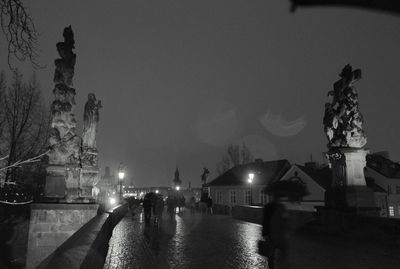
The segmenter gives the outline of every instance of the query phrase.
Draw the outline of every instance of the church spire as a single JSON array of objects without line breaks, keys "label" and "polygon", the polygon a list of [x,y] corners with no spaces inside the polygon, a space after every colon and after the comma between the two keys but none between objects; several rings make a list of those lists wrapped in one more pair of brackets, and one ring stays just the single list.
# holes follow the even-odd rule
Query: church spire
[{"label": "church spire", "polygon": [[173,183],[175,187],[178,186],[180,186],[182,181],[180,180],[179,175],[179,170],[177,165],[176,168],[174,178]]}]

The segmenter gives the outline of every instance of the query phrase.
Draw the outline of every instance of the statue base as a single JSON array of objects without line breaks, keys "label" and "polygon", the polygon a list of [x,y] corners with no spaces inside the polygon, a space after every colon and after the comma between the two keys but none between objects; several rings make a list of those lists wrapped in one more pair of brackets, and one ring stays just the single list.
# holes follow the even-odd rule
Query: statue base
[{"label": "statue base", "polygon": [[367,187],[364,174],[364,169],[366,165],[366,156],[369,152],[368,150],[353,148],[336,148],[330,151],[328,155],[332,168],[332,187],[325,192],[325,204],[327,208],[340,211],[351,212],[358,214],[370,214],[375,215],[378,211],[375,202],[373,190]]},{"label": "statue base", "polygon": [[46,200],[56,202],[56,201],[64,203],[94,203],[95,199],[92,194],[92,190],[94,183],[98,181],[100,176],[98,168],[88,167],[84,167],[82,168],[77,165],[50,165],[46,169],[46,175],[45,196]]}]

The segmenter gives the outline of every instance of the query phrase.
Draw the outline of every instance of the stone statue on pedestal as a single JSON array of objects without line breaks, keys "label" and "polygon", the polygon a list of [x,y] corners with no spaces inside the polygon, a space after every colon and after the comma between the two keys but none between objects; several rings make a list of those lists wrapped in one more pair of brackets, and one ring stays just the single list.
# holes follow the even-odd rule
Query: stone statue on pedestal
[{"label": "stone statue on pedestal", "polygon": [[325,133],[328,139],[327,146],[329,150],[327,154],[332,170],[332,185],[330,189],[326,191],[326,206],[334,208],[374,208],[374,199],[372,190],[367,188],[364,173],[368,151],[363,149],[367,142],[367,138],[362,126],[363,122],[363,118],[359,110],[358,94],[353,84],[361,78],[361,69],[353,70],[350,65],[346,65],[340,74],[341,79],[334,83],[334,90],[328,92],[328,96],[332,96],[332,101],[325,104],[325,112],[323,121]]},{"label": "stone statue on pedestal", "polygon": [[74,99],[76,92],[73,86],[74,69],[76,61],[76,55],[73,51],[75,43],[74,36],[71,26],[65,28],[63,33],[64,41],[58,42],[56,46],[60,58],[55,60],[55,67],[54,79],[55,87],[53,91],[55,98],[51,106],[52,118],[51,128],[49,136],[49,142],[50,150],[48,154],[49,159],[49,163],[46,169],[46,174],[45,197],[57,199],[61,201],[72,202],[92,201],[92,187],[99,178],[99,171],[97,163],[97,153],[95,136],[96,132],[96,128],[99,118],[98,110],[101,106],[101,103],[96,101],[94,94],[89,94],[89,100],[85,108],[85,121],[83,142],[76,134],[76,121],[74,113],[75,101]]}]

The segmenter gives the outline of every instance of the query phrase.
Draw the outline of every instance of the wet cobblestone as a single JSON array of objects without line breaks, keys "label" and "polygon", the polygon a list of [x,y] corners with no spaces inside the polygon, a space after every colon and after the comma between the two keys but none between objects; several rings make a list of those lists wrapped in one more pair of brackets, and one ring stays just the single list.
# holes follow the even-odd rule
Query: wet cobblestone
[{"label": "wet cobblestone", "polygon": [[128,215],[117,225],[110,241],[110,245],[104,269],[141,268],[147,269],[156,268],[216,268],[220,269],[227,268],[266,268],[266,258],[257,254],[257,243],[261,233],[261,226],[249,223],[233,220],[230,216],[206,215],[185,213],[176,216],[174,221],[164,216],[159,225],[154,224],[148,225],[144,224],[142,215],[138,214],[133,218]]},{"label": "wet cobblestone", "polygon": [[[130,213],[118,224],[114,230],[105,264],[104,269],[141,268],[145,269],[160,268],[218,269],[231,268],[267,268],[267,262],[266,258],[257,254],[257,242],[261,237],[261,226],[232,219],[230,216],[192,214],[188,213],[177,215],[173,221],[165,216],[160,224],[145,225],[141,214],[137,214],[133,219]],[[343,238],[318,234],[299,232],[291,236],[288,263],[288,269],[382,269],[400,269],[400,246],[392,246],[381,242],[350,240]]]}]

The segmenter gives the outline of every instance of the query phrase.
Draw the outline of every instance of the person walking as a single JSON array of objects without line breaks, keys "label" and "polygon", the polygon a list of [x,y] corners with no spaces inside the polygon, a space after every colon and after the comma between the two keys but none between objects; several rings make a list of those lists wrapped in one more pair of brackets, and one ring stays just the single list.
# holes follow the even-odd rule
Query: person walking
[{"label": "person walking", "polygon": [[162,218],[162,214],[164,209],[164,203],[162,195],[157,195],[155,199],[154,212],[154,217],[155,215],[154,222],[157,224],[159,224]]},{"label": "person walking", "polygon": [[279,195],[273,195],[273,200],[264,207],[263,216],[263,221],[262,234],[265,239],[266,245],[265,254],[268,259],[268,269],[287,269],[287,255],[289,244],[289,236],[288,221],[289,215],[285,205],[281,203]]},{"label": "person walking", "polygon": [[172,221],[175,213],[175,209],[177,205],[177,202],[175,197],[171,196],[170,195],[167,199],[167,211],[170,216],[170,218]]},{"label": "person walking", "polygon": [[148,224],[150,223],[152,207],[152,199],[150,193],[149,193],[145,195],[143,202],[144,215],[145,219],[145,223]]}]

